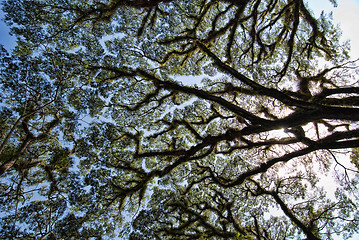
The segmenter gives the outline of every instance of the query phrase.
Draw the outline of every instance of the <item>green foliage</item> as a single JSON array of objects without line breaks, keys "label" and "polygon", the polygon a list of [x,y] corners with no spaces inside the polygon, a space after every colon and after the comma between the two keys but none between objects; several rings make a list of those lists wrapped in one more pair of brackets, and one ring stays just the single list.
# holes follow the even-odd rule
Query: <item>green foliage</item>
[{"label": "green foliage", "polygon": [[71,165],[70,152],[70,150],[66,149],[55,149],[55,150],[52,155],[50,162],[51,168],[61,171],[67,171]]},{"label": "green foliage", "polygon": [[253,240],[256,239],[250,236],[244,235],[240,233],[237,233],[236,238],[235,236],[235,240]]},{"label": "green foliage", "polygon": [[[348,62],[348,44],[340,42],[340,31],[324,13],[317,20],[303,1],[165,0],[127,1],[5,0],[4,4],[5,18],[18,40],[16,48],[10,53],[0,48],[1,105],[0,116],[0,160],[1,166],[0,193],[0,239],[305,239],[330,239],[337,234],[346,238],[358,232],[358,199],[355,192],[359,178],[354,168],[358,168],[358,87],[355,62]],[[337,177],[334,189],[323,188],[321,180],[324,175]],[[338,149],[351,151],[351,163],[336,153]]]},{"label": "green foliage", "polygon": [[351,161],[359,171],[359,149],[357,148],[356,148],[352,150],[351,157]]},{"label": "green foliage", "polygon": [[10,148],[3,150],[0,155],[1,163],[7,162],[7,161],[11,160],[17,156],[16,151],[16,150],[11,148],[9,149]]}]

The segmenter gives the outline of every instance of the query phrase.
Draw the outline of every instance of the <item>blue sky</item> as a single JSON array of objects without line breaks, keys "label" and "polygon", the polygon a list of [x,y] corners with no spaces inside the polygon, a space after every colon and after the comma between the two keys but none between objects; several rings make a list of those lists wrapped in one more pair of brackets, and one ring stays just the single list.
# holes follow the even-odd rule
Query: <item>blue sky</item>
[{"label": "blue sky", "polygon": [[8,50],[14,47],[15,45],[15,39],[14,37],[9,35],[9,31],[10,31],[9,27],[4,23],[4,14],[1,10],[0,12],[0,20],[1,18],[0,25],[0,44],[4,45]]}]

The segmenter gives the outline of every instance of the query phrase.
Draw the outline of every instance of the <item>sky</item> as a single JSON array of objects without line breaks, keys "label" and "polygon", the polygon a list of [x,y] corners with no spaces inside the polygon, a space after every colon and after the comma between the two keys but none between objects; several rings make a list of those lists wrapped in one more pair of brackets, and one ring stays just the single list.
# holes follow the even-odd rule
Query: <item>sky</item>
[{"label": "sky", "polygon": [[[10,31],[9,27],[5,24],[4,19],[4,14],[0,9],[0,44],[4,45],[7,50],[9,50],[15,47],[15,37],[9,35],[9,31]],[[0,4],[2,1],[0,0]]]},{"label": "sky", "polygon": [[335,24],[339,24],[343,32],[342,39],[343,41],[347,40],[351,40],[351,53],[352,59],[359,59],[359,26],[358,28],[359,20],[359,0],[337,0],[338,5],[337,7],[333,7],[329,0],[310,0],[312,1],[307,1],[310,7],[314,12],[317,18],[319,17],[321,12],[325,11],[326,13],[333,12],[333,19]]}]

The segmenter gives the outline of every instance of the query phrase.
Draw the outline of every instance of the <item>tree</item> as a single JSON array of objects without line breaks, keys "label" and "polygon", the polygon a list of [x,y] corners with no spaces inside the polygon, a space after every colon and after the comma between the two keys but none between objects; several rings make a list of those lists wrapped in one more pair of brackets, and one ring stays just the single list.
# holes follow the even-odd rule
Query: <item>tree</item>
[{"label": "tree", "polygon": [[[17,61],[29,67],[27,73],[32,73],[36,89],[29,92],[42,100],[30,100],[38,104],[25,112],[4,107],[4,121],[9,137],[2,139],[7,158],[1,159],[3,166],[10,162],[3,180],[8,185],[17,180],[19,158],[30,159],[35,150],[31,150],[30,142],[43,152],[35,157],[48,175],[36,180],[46,186],[46,199],[37,202],[34,198],[24,200],[23,207],[18,209],[18,201],[7,207],[16,213],[3,218],[4,227],[13,218],[18,219],[14,226],[19,227],[23,221],[38,221],[23,218],[25,211],[35,211],[56,212],[58,218],[52,218],[46,230],[21,229],[11,236],[4,229],[1,238],[38,237],[49,239],[111,238],[118,237],[133,239],[332,239],[336,234],[347,238],[358,231],[357,197],[355,193],[358,170],[354,151],[352,161],[338,151],[349,153],[359,146],[357,123],[359,116],[355,62],[349,61],[348,43],[340,43],[340,32],[324,13],[317,20],[302,0],[275,0],[121,1],[61,1],[45,0],[15,1],[4,2],[7,18],[19,40],[14,56],[2,55],[3,62]],[[2,76],[5,89],[14,78],[23,81],[24,68],[13,71],[7,64],[2,67],[8,71]],[[324,187],[321,178],[335,174],[337,183],[332,193]],[[22,140],[16,157],[12,154],[16,137]],[[8,105],[23,105],[23,101],[11,96]],[[44,141],[40,136],[49,136],[56,129],[57,135]],[[11,88],[12,96],[17,96],[19,89]],[[10,195],[5,193],[3,203],[10,200]],[[30,166],[35,160],[23,160]],[[61,144],[49,143],[56,138]],[[14,71],[18,78],[8,77]],[[36,127],[42,120],[43,128]]]},{"label": "tree", "polygon": [[[41,220],[35,211],[46,206],[53,210],[49,203],[55,202],[61,192],[59,188],[61,180],[65,179],[72,162],[71,156],[76,148],[69,148],[73,137],[73,125],[70,120],[63,120],[64,116],[71,115],[69,111],[60,101],[62,92],[61,85],[65,74],[60,73],[56,67],[60,67],[51,56],[45,54],[40,57],[31,55],[31,49],[19,45],[15,50],[13,55],[9,55],[4,48],[1,48],[1,83],[0,88],[2,93],[1,102],[1,120],[0,155],[1,163],[0,168],[1,182],[0,186],[1,192],[0,198],[3,215],[1,236],[8,239],[21,238],[29,239],[34,236],[43,236],[46,225],[40,227]],[[20,228],[18,224],[28,224],[34,228],[29,235]],[[35,195],[38,199],[41,195],[49,201],[29,201]],[[26,221],[33,216],[34,222]],[[28,215],[33,210],[33,215]],[[57,203],[53,206],[57,208]],[[44,218],[49,217],[44,214]],[[40,224],[37,228],[36,223]],[[62,209],[64,204],[62,200]]]}]

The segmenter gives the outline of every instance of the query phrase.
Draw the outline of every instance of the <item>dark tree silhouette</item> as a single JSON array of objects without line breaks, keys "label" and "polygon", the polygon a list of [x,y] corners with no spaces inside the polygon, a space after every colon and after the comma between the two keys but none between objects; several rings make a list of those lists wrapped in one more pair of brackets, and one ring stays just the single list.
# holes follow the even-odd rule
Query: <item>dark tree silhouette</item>
[{"label": "dark tree silhouette", "polygon": [[[358,231],[357,193],[359,130],[356,125],[359,118],[357,72],[356,62],[349,60],[347,43],[340,43],[340,32],[325,14],[316,19],[303,0],[226,0],[170,1],[75,1],[57,0],[13,1],[4,2],[7,22],[14,24],[12,31],[18,38],[18,45],[11,55],[3,53],[2,89],[10,96],[3,98],[1,161],[2,189],[1,203],[8,212],[2,219],[1,238],[50,239],[253,239],[331,239],[337,235],[348,238]],[[39,183],[43,189],[33,188]],[[29,194],[36,191],[40,197]]]}]

